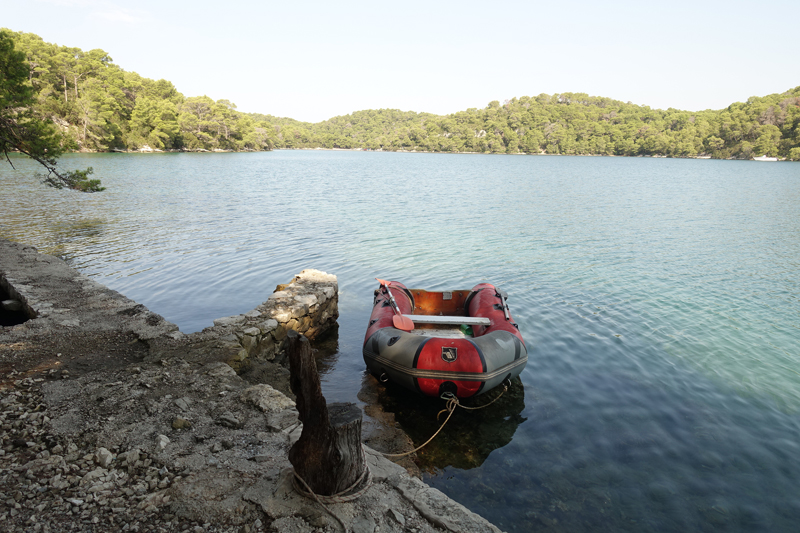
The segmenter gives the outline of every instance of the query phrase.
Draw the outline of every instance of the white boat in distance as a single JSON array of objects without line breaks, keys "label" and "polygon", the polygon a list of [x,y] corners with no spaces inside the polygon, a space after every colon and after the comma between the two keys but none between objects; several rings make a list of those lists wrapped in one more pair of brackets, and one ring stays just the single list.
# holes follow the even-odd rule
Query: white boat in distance
[{"label": "white boat in distance", "polygon": [[778,157],[771,157],[764,155],[761,156],[752,158],[755,161],[778,161]]}]

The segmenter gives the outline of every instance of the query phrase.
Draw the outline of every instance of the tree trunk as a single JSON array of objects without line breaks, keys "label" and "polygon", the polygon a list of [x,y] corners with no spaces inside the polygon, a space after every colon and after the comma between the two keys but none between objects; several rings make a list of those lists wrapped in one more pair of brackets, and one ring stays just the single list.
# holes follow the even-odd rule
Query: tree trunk
[{"label": "tree trunk", "polygon": [[291,388],[296,397],[296,403],[303,426],[301,437],[289,450],[289,459],[296,472],[316,494],[328,496],[339,493],[352,486],[362,475],[366,467],[361,438],[362,412],[354,403],[334,403],[328,406],[322,393],[320,381],[308,339],[290,330],[288,353],[291,374],[290,379]]}]

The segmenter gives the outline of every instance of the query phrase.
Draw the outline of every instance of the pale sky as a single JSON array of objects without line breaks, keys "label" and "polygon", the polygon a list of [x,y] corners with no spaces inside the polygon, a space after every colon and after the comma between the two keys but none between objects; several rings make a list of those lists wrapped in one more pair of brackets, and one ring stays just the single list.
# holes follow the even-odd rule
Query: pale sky
[{"label": "pale sky", "polygon": [[516,97],[579,91],[661,109],[672,107],[685,110],[720,109],[749,97],[782,92],[800,85],[800,56],[797,25],[800,20],[800,0],[658,1],[637,0],[423,1],[385,2],[340,0],[336,1],[144,0],[0,0],[0,27],[37,34],[46,41],[83,49],[103,48],[121,68],[149,78],[170,80],[186,97],[203,95],[233,101],[240,111],[264,113],[314,122],[364,109],[388,108],[446,114]]}]

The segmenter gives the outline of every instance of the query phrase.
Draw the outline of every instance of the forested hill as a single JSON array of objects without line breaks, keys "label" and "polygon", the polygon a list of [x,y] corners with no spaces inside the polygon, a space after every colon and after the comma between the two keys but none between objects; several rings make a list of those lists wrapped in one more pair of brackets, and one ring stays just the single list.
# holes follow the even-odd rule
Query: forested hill
[{"label": "forested hill", "polygon": [[800,160],[800,86],[780,94],[750,98],[744,103],[733,103],[727,109],[690,112],[673,109],[659,110],[580,93],[567,93],[514,98],[503,103],[494,100],[484,109],[470,109],[445,116],[385,109],[359,111],[315,124],[254,113],[240,113],[229,100],[214,101],[206,96],[185,97],[167,80],[150,80],[116,66],[107,53],[99,49],[88,51],[47,43],[34,34],[9,31],[30,65],[30,81],[38,95],[38,113],[51,118],[76,141],[80,148],[88,150],[140,149],[147,145],[153,149],[216,150],[267,150],[273,148],[348,148],[450,152],[529,153],[622,155],[657,155],[680,157],[748,158],[762,154]]},{"label": "forested hill", "polygon": [[771,155],[800,160],[800,86],[784,93],[752,98],[719,111],[686,112],[674,109],[657,110],[605,98],[572,93],[515,98],[501,104],[495,100],[483,109],[471,109],[444,116],[384,109],[361,111],[314,124],[253,114],[254,119],[271,123],[277,132],[276,146],[294,148],[326,147],[448,152],[533,153],[619,155],[660,155],[674,157],[750,158],[759,155]]},{"label": "forested hill", "polygon": [[236,106],[227,100],[215,101],[206,96],[185,97],[167,80],[155,81],[124,70],[115,64],[105,51],[97,49],[86,52],[79,49],[47,43],[35,34],[7,31],[14,39],[16,49],[23,52],[30,67],[29,80],[37,94],[37,110],[41,115],[51,118],[84,150],[140,149],[148,146],[153,149],[224,150],[269,150],[276,134],[272,125],[255,122],[250,116],[236,111]]}]

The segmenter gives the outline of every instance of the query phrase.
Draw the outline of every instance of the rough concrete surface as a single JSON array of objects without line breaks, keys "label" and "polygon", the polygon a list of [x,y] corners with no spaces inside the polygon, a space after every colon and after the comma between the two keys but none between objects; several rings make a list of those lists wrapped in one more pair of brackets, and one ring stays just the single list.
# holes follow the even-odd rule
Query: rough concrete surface
[{"label": "rough concrete surface", "polygon": [[[235,325],[223,323],[197,335],[182,335],[177,327],[140,305],[70,269],[64,262],[22,245],[0,239],[0,283],[10,298],[21,303],[31,320],[16,326],[0,327],[0,531],[237,531],[342,531],[339,522],[314,501],[298,494],[292,487],[288,450],[302,429],[286,383],[287,371],[276,361],[262,361],[260,377],[275,377],[274,383],[253,383],[235,372],[220,337],[235,338]],[[360,499],[328,506],[351,532],[417,531],[490,532],[498,529],[371,449],[365,448],[373,482]]]}]

